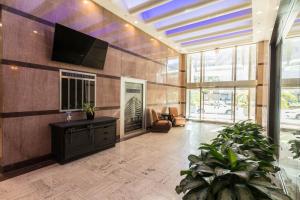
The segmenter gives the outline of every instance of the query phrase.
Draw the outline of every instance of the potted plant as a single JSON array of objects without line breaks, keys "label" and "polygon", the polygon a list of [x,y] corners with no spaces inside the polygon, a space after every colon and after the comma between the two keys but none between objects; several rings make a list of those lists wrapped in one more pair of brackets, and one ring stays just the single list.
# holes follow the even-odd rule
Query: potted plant
[{"label": "potted plant", "polygon": [[[266,137],[261,134],[262,128],[254,123],[248,122],[242,122],[226,128],[219,132],[218,137],[214,139],[211,144],[201,144],[200,149],[200,155],[191,155],[187,157],[190,162],[189,169],[181,171],[181,175],[184,175],[185,177],[176,188],[177,194],[184,193],[183,200],[211,200],[218,199],[222,200],[226,199],[249,200],[271,199],[280,200],[290,200],[291,198],[284,194],[283,190],[276,183],[275,173],[280,169],[273,165],[274,155],[274,146],[269,143]],[[266,157],[262,158],[264,153]]]},{"label": "potted plant", "polygon": [[94,105],[92,105],[88,103],[86,103],[85,105],[84,103],[83,110],[86,114],[87,120],[93,120],[95,116],[95,109]]}]

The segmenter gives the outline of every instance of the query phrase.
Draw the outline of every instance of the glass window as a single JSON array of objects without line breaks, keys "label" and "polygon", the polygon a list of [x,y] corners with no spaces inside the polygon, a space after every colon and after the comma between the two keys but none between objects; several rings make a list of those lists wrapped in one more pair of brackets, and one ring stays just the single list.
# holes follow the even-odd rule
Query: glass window
[{"label": "glass window", "polygon": [[69,85],[68,81],[70,81],[66,78],[62,78],[61,83],[61,109],[64,110],[68,109],[68,97]]},{"label": "glass window", "polygon": [[203,88],[202,91],[202,100],[203,98],[201,109],[201,113],[202,119],[207,120],[218,121],[233,122],[233,89],[209,89]]},{"label": "glass window", "polygon": [[200,81],[200,77],[201,71],[200,73],[201,67],[201,54],[199,53],[195,54],[190,54],[187,56],[188,64],[188,82],[193,83],[201,82]]},{"label": "glass window", "polygon": [[235,110],[235,121],[241,121],[250,119],[255,120],[255,105],[256,95],[255,88],[239,88],[241,89],[236,89],[235,98],[235,105],[236,103]]},{"label": "glass window", "polygon": [[191,89],[187,91],[188,98],[187,96],[188,101],[189,101],[187,110],[188,112],[187,114],[188,118],[195,119],[200,119],[200,89]]},{"label": "glass window", "polygon": [[77,99],[76,104],[77,102],[76,107],[77,109],[81,109],[82,108],[83,96],[83,86],[82,88],[83,81],[78,79],[76,80],[77,94]]},{"label": "glass window", "polygon": [[63,111],[74,110],[78,110],[82,109],[83,103],[90,103],[90,104],[95,106],[95,92],[96,76],[91,74],[86,74],[75,72],[63,70],[62,69],[60,73],[61,75],[61,93],[60,97],[61,99],[61,106],[60,110]]},{"label": "glass window", "polygon": [[256,78],[256,45],[244,45],[246,46],[241,46],[237,47],[236,74],[236,80],[255,80]]},{"label": "glass window", "polygon": [[179,58],[177,57],[173,58],[168,58],[167,63],[167,73],[178,73],[179,69]]},{"label": "glass window", "polygon": [[283,128],[298,129],[300,128],[300,87],[296,88],[282,88],[281,93],[281,124]]},{"label": "glass window", "polygon": [[282,79],[300,78],[300,37],[296,37],[294,38],[286,39],[283,44],[282,59]]},{"label": "glass window", "polygon": [[232,81],[233,57],[234,48],[228,48],[224,49],[219,49],[211,51],[208,51],[203,53],[204,59],[204,81],[207,82],[229,81]]},{"label": "glass window", "polygon": [[[281,129],[280,136],[280,154],[279,163],[281,168],[284,169],[286,175],[285,178],[286,187],[292,199],[298,199],[299,195],[300,181],[299,171],[300,167],[300,159],[294,158],[295,154],[291,150],[291,142],[300,142],[300,73],[300,36],[296,37],[290,38],[283,40],[282,51],[282,63],[281,74],[282,78],[281,87],[281,99],[280,104],[281,108],[280,115],[281,121],[280,125]],[[290,31],[294,33],[298,23],[295,23]]]}]

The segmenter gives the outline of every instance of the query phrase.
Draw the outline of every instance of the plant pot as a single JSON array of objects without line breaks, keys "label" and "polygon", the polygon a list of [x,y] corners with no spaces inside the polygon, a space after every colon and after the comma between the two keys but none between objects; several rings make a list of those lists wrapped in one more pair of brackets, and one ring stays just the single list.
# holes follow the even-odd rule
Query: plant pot
[{"label": "plant pot", "polygon": [[86,113],[87,120],[93,120],[95,116],[95,115],[94,111],[93,113]]}]

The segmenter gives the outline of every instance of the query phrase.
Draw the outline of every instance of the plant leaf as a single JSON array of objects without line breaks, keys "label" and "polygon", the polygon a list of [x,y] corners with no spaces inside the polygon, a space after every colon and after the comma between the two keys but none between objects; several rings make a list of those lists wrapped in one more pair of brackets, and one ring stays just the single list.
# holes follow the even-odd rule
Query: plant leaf
[{"label": "plant leaf", "polygon": [[216,166],[215,171],[216,176],[222,176],[227,174],[231,172],[230,170],[218,167],[217,168]]},{"label": "plant leaf", "polygon": [[198,156],[192,154],[188,156],[188,160],[193,164],[198,162],[201,161],[201,158]]},{"label": "plant leaf", "polygon": [[191,176],[187,176],[187,177],[183,179],[180,183],[180,185],[175,188],[175,189],[178,194],[182,192],[185,193],[189,190],[196,189],[194,188],[199,188],[199,187],[201,188],[207,185],[206,181],[201,178],[202,179],[196,179]]},{"label": "plant leaf", "polygon": [[232,148],[229,147],[228,150],[227,154],[228,152],[228,158],[232,169],[234,169],[237,165],[238,158],[236,154],[232,149]]},{"label": "plant leaf", "polygon": [[250,189],[244,185],[238,184],[237,183],[234,187],[237,198],[237,200],[255,200],[255,199]]},{"label": "plant leaf", "polygon": [[218,193],[218,195],[217,200],[235,200],[234,194],[230,189],[226,188],[224,189]]},{"label": "plant leaf", "polygon": [[199,172],[213,174],[214,172],[214,170],[209,167],[210,166],[204,165],[198,165],[195,170],[197,171],[195,172]]},{"label": "plant leaf", "polygon": [[262,193],[269,197],[270,199],[275,200],[292,200],[289,196],[285,195],[281,189],[277,189],[269,188],[253,184],[248,184],[250,185],[261,192]]},{"label": "plant leaf", "polygon": [[182,199],[185,200],[206,200],[208,193],[208,188],[203,188],[205,189],[197,190],[193,190],[189,191],[186,195],[184,195]]}]

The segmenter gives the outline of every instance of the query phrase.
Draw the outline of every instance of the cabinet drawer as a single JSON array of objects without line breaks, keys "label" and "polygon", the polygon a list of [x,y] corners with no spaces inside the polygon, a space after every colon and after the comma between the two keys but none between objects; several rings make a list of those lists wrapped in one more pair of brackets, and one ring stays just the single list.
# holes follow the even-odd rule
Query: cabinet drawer
[{"label": "cabinet drawer", "polygon": [[116,137],[116,128],[115,124],[111,124],[106,126],[101,126],[95,127],[94,132],[94,143],[96,148],[98,149],[115,143]]},{"label": "cabinet drawer", "polygon": [[68,130],[65,135],[65,157],[66,159],[74,157],[79,155],[84,154],[92,150],[93,141],[91,133],[89,129],[82,129],[80,130],[71,130],[73,131]]}]

